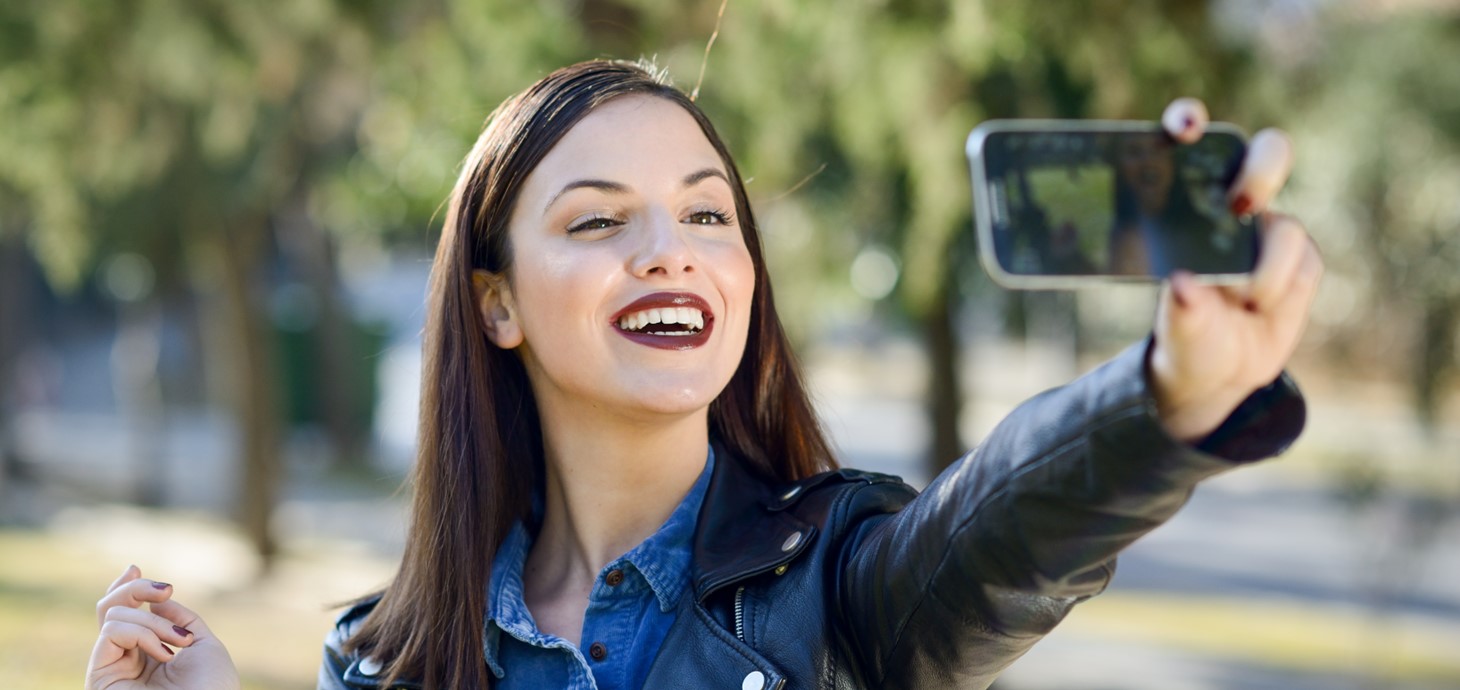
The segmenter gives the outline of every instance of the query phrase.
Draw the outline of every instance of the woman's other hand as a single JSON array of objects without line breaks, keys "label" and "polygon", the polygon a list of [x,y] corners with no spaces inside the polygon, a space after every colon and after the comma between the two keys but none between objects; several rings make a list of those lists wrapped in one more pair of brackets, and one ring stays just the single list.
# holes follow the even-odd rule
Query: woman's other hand
[{"label": "woman's other hand", "polygon": [[[86,690],[235,690],[240,687],[240,680],[228,652],[198,615],[172,599],[172,585],[142,578],[137,566],[129,566],[96,605],[100,633],[88,664]],[[145,603],[150,611],[142,610]]]},{"label": "woman's other hand", "polygon": [[[1175,272],[1162,288],[1149,371],[1158,410],[1165,428],[1178,439],[1194,443],[1214,431],[1249,394],[1273,381],[1283,371],[1302,335],[1323,270],[1322,259],[1302,224],[1295,218],[1265,211],[1284,184],[1292,165],[1292,146],[1285,132],[1266,128],[1252,137],[1242,169],[1227,196],[1235,214],[1259,214],[1261,233],[1259,260],[1250,281],[1241,285],[1203,285],[1187,272]],[[1165,110],[1162,125],[1178,141],[1189,143],[1201,138],[1208,120],[1205,105],[1194,99],[1178,99]]]}]

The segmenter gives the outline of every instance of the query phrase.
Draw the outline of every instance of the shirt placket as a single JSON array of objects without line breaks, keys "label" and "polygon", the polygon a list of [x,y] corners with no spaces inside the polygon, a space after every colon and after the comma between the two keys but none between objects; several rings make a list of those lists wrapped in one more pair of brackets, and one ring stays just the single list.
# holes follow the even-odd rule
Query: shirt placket
[{"label": "shirt placket", "polygon": [[652,594],[643,579],[628,563],[621,562],[609,565],[599,576],[592,591],[580,642],[580,648],[596,680],[599,690],[620,690],[624,688],[628,672],[628,666],[638,652],[633,646],[639,622],[639,615],[649,603],[642,600]]}]

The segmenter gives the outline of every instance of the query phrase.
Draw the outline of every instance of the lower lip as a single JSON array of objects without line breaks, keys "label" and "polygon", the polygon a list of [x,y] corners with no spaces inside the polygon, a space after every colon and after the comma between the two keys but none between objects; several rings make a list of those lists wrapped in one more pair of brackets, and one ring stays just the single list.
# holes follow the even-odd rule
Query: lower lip
[{"label": "lower lip", "polygon": [[706,320],[704,328],[694,335],[674,336],[655,335],[650,333],[626,331],[616,326],[613,327],[620,335],[636,343],[660,349],[681,351],[697,348],[705,344],[708,340],[714,324],[714,320]]}]

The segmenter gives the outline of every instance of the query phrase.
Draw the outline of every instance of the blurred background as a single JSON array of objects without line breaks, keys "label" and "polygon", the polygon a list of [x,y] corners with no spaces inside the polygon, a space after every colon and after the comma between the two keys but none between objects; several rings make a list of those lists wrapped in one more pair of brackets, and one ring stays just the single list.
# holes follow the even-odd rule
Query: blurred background
[{"label": "blurred background", "polygon": [[470,1],[8,0],[0,5],[0,688],[76,688],[96,632],[93,603],[129,562],[166,581],[226,639],[250,688],[311,688],[332,605],[385,583],[400,552],[414,431],[424,286],[445,196],[488,111],[553,68],[587,57],[655,57],[684,89],[694,89],[736,154],[762,225],[779,302],[845,464],[896,473],[921,486],[1022,399],[1072,378],[1146,334],[1155,305],[1153,287],[1104,287],[1076,293],[1009,293],[991,284],[976,261],[963,138],[989,117],[1155,118],[1174,95],[1202,96],[1218,120],[1289,129],[1297,143],[1297,169],[1276,206],[1305,219],[1329,268],[1295,371],[1310,397],[1310,427],[1286,458],[1210,481],[1180,516],[1124,555],[1114,584],[999,680],[1000,690],[1105,690],[1253,688],[1460,688],[1460,359],[1460,3],[1440,0],[1243,0],[1038,3],[986,0],[729,0],[709,57],[719,0]]}]

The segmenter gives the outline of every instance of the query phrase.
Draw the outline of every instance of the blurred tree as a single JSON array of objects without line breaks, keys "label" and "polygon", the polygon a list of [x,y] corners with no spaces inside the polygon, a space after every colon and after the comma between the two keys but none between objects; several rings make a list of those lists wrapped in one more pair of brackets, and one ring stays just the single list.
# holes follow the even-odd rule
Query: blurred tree
[{"label": "blurred tree", "polygon": [[[350,44],[359,27],[335,26],[328,7],[317,3],[290,4],[282,9],[222,3],[116,3],[102,7],[76,2],[8,3],[4,23],[9,49],[3,72],[5,136],[0,176],[26,196],[35,220],[29,241],[57,286],[75,287],[99,254],[131,248],[170,268],[190,273],[198,290],[220,301],[219,309],[207,309],[219,334],[210,339],[227,353],[213,362],[226,373],[241,446],[240,512],[244,526],[266,564],[276,548],[267,525],[279,479],[278,430],[263,277],[273,211],[300,178],[306,155],[336,136],[359,92],[337,87],[326,99],[301,86],[306,53]],[[309,40],[312,35],[339,37],[323,49]],[[160,256],[161,245],[180,248],[169,256]],[[303,98],[314,106],[296,109],[293,102]]]},{"label": "blurred tree", "polygon": [[1291,28],[1300,49],[1280,56],[1266,87],[1288,94],[1297,107],[1291,116],[1300,158],[1289,200],[1304,211],[1330,266],[1315,319],[1324,343],[1336,358],[1407,382],[1416,414],[1424,428],[1432,431],[1460,370],[1456,344],[1460,336],[1460,171],[1460,68],[1460,9],[1406,8],[1366,11],[1351,7],[1324,13]]},{"label": "blurred tree", "polygon": [[321,335],[317,356],[325,418],[343,456],[357,455],[362,429],[350,427],[355,377],[349,366],[363,354],[355,352],[338,292],[336,236],[361,241],[420,225],[449,190],[450,174],[490,106],[542,69],[566,60],[571,42],[559,15],[504,1],[491,8],[467,1],[410,8],[382,2],[121,2],[98,8],[84,1],[7,3],[0,13],[0,158],[0,191],[11,190],[23,201],[18,221],[6,216],[5,230],[21,229],[55,285],[68,290],[84,280],[100,255],[136,251],[165,273],[183,276],[204,299],[215,370],[226,374],[225,394],[234,412],[241,456],[238,506],[243,526],[267,566],[277,547],[268,525],[280,483],[280,416],[270,308],[276,309],[277,255],[303,274]]}]

